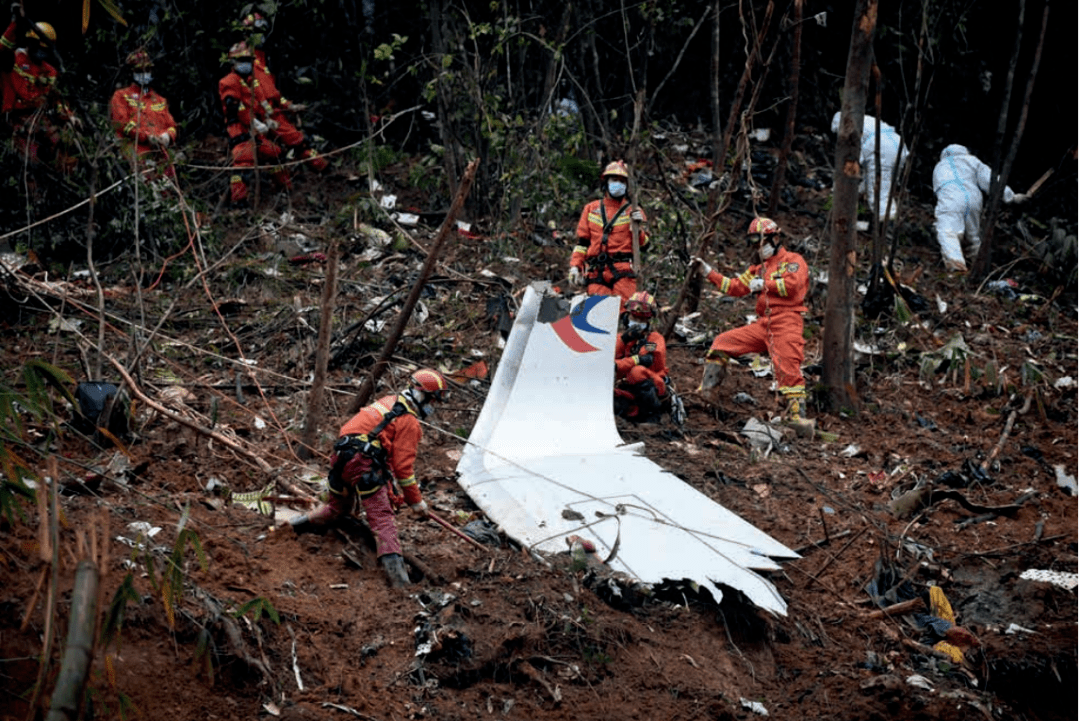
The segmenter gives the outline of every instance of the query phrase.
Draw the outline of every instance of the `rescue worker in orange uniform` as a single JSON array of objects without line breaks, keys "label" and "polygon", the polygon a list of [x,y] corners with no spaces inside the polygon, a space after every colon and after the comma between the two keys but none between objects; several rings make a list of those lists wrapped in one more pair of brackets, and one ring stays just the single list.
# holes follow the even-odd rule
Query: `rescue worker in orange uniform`
[{"label": "rescue worker in orange uniform", "polygon": [[234,169],[230,179],[230,197],[233,208],[246,206],[251,171],[243,170],[255,166],[257,152],[260,165],[271,164],[269,170],[276,183],[284,189],[292,188],[288,172],[279,164],[282,153],[281,148],[266,136],[277,124],[266,114],[263,95],[254,68],[254,52],[246,42],[240,42],[231,47],[227,56],[232,63],[232,71],[219,81],[219,94],[221,99]]},{"label": "rescue worker in orange uniform", "polygon": [[117,136],[121,141],[124,157],[131,160],[133,153],[140,158],[150,158],[166,166],[164,174],[170,177],[175,175],[167,149],[176,142],[177,134],[176,123],[169,110],[167,100],[151,88],[153,62],[145,50],[137,50],[129,55],[126,61],[132,70],[134,83],[115,91],[110,102],[110,117]]},{"label": "rescue worker in orange uniform", "polygon": [[667,388],[666,343],[662,335],[650,327],[657,314],[657,306],[652,295],[644,291],[639,291],[632,294],[626,302],[624,315],[625,331],[616,338],[615,355],[615,414],[636,421],[651,420],[660,414],[667,399]]},{"label": "rescue worker in orange uniform", "polygon": [[[411,374],[409,386],[399,394],[386,396],[361,410],[341,427],[338,440],[335,444],[328,481],[330,493],[328,502],[291,522],[295,531],[302,532],[327,526],[351,513],[355,497],[359,496],[369,525],[376,538],[376,552],[393,585],[404,586],[410,582],[405,568],[392,505],[408,504],[415,517],[422,520],[428,518],[428,509],[416,480],[414,465],[423,433],[420,421],[433,413],[431,402],[443,402],[449,394],[448,382],[442,374],[433,369],[421,369]],[[403,497],[391,496],[391,480],[400,487]]]},{"label": "rescue worker in orange uniform", "polygon": [[[585,285],[588,295],[619,295],[623,305],[636,290],[636,275],[633,263],[632,223],[642,224],[646,222],[645,212],[639,207],[633,206],[628,196],[628,172],[625,163],[620,160],[609,164],[600,175],[604,189],[603,197],[586,205],[581,214],[576,232],[579,243],[573,250],[570,261],[569,280],[571,285],[577,287]],[[643,250],[648,242],[648,234],[640,227],[639,244]]]},{"label": "rescue worker in orange uniform", "polygon": [[709,281],[727,295],[735,297],[757,294],[756,313],[757,319],[754,323],[720,333],[714,340],[705,358],[706,364],[700,391],[717,387],[726,375],[726,367],[732,358],[751,353],[768,354],[772,362],[780,393],[787,401],[785,416],[790,421],[802,421],[806,400],[805,383],[801,369],[804,356],[803,313],[807,311],[804,301],[808,288],[808,268],[803,256],[785,249],[778,224],[767,218],[755,218],[749,225],[746,238],[756,251],[761,263],[750,267],[737,277],[727,277],[715,270],[704,259],[693,257],[691,267],[698,267]]},{"label": "rescue worker in orange uniform", "polygon": [[[15,150],[32,164],[42,161],[51,161],[57,168],[66,173],[74,169],[75,159],[60,149],[62,125],[77,127],[81,124],[56,90],[58,71],[54,65],[56,32],[48,22],[29,22],[18,10],[14,10],[12,22],[0,38],[0,87],[2,91],[2,103],[0,107],[13,131],[12,139]],[[19,47],[20,40],[24,42],[25,47]]]},{"label": "rescue worker in orange uniform", "polygon": [[292,102],[284,98],[276,86],[275,78],[268,68],[266,54],[262,47],[269,29],[269,22],[260,13],[250,13],[241,20],[241,27],[247,41],[254,51],[254,73],[263,96],[264,111],[272,122],[269,137],[277,143],[294,151],[299,158],[307,160],[316,171],[323,171],[328,167],[328,163],[308,142],[305,136],[286,115],[287,112],[300,112],[306,109],[305,105]]}]

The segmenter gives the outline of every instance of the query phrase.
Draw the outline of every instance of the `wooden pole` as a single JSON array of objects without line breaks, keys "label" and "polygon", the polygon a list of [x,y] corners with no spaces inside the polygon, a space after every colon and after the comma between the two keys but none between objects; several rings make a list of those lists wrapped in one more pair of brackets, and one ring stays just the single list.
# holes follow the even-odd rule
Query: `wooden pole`
[{"label": "wooden pole", "polygon": [[301,460],[308,460],[313,456],[318,428],[323,418],[323,400],[328,363],[333,313],[336,304],[337,276],[339,250],[338,241],[333,239],[329,248],[321,307],[321,315],[317,341],[316,360],[312,387],[308,399],[307,414],[301,436],[301,443],[298,454]]},{"label": "wooden pole", "polygon": [[640,206],[633,168],[637,157],[636,146],[637,138],[645,95],[645,89],[643,85],[639,90],[634,105],[634,119],[630,142],[628,170],[628,189],[631,201],[632,258],[634,271],[637,277],[637,286],[639,290],[644,290],[644,280],[640,249],[640,223],[634,219],[634,210]]},{"label": "wooden pole", "polygon": [[369,401],[374,391],[375,385],[385,369],[402,335],[422,290],[433,269],[442,247],[454,226],[454,221],[468,194],[479,163],[479,159],[474,159],[468,165],[459,184],[457,193],[423,265],[421,271],[377,360],[354,399],[350,408],[350,413],[356,413]]}]

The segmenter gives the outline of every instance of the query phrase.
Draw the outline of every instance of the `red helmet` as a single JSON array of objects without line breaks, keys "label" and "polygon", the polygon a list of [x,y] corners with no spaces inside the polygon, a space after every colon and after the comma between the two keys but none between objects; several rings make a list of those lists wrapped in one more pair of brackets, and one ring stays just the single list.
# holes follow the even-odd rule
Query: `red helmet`
[{"label": "red helmet", "polygon": [[143,49],[139,49],[129,54],[126,59],[126,64],[130,66],[135,70],[140,70],[152,67],[153,63],[151,58],[147,52]]},{"label": "red helmet", "polygon": [[601,179],[610,176],[617,176],[628,179],[628,171],[625,162],[621,160],[617,160],[610,163],[606,166],[601,174]]},{"label": "red helmet", "polygon": [[657,309],[655,298],[647,292],[643,291],[639,291],[632,294],[627,301],[625,305],[625,310],[630,316],[640,320],[650,320],[657,315]]},{"label": "red helmet", "polygon": [[259,13],[256,12],[245,15],[241,22],[242,26],[245,28],[252,28],[258,30],[265,30],[268,26],[268,21]]},{"label": "red helmet", "polygon": [[233,45],[228,52],[228,58],[235,60],[245,58],[254,58],[254,52],[246,42],[242,41]]},{"label": "red helmet", "polygon": [[443,401],[448,397],[449,391],[449,386],[445,377],[438,371],[430,368],[426,368],[415,371],[410,377],[410,387],[419,390],[423,391],[430,397],[436,400]]},{"label": "red helmet", "polygon": [[764,235],[762,236],[777,235],[781,232],[779,227],[772,219],[761,217],[757,217],[751,221],[747,231],[747,236]]}]

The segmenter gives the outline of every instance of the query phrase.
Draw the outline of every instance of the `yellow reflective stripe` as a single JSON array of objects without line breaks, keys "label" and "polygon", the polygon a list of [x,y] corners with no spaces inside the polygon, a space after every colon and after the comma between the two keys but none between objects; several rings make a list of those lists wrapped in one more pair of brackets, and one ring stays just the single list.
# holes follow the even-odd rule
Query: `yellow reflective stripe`
[{"label": "yellow reflective stripe", "polygon": [[132,120],[124,126],[124,132],[129,133],[136,128],[136,121]]},{"label": "yellow reflective stripe", "polygon": [[800,385],[798,386],[779,386],[778,391],[785,396],[796,396],[805,398],[805,385]]},{"label": "yellow reflective stripe", "polygon": [[580,254],[584,255],[588,250],[587,246],[582,245],[578,245],[573,248],[572,254]]},{"label": "yellow reflective stripe", "polygon": [[775,280],[777,289],[777,293],[782,297],[786,297],[787,295],[786,286],[785,281],[781,278],[776,278]]},{"label": "yellow reflective stripe", "polygon": [[415,475],[413,475],[405,479],[398,479],[398,484],[403,488],[414,485],[417,483]]},{"label": "yellow reflective stripe", "polygon": [[738,276],[738,280],[745,285],[749,286],[751,279],[752,281],[753,275],[748,268],[742,275]]},{"label": "yellow reflective stripe", "polygon": [[722,280],[719,286],[719,288],[723,293],[727,293],[730,289],[731,279],[725,276],[722,276]]}]

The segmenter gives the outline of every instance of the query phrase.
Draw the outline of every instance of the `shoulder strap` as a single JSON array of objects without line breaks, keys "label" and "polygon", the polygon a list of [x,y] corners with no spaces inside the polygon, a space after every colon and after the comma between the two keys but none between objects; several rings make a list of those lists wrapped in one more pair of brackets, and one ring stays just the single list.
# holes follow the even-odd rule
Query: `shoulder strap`
[{"label": "shoulder strap", "polygon": [[370,432],[366,434],[369,440],[375,440],[382,431],[394,420],[402,415],[406,414],[408,410],[403,402],[396,401],[391,410],[384,414],[380,421]]}]

